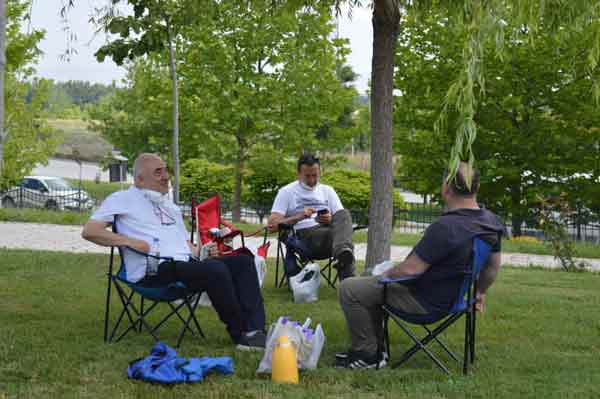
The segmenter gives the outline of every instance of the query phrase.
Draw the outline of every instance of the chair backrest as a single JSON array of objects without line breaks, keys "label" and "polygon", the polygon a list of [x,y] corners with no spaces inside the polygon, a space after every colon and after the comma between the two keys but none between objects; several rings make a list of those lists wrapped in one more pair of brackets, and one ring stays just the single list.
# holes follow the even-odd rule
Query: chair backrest
[{"label": "chair backrest", "polygon": [[461,288],[450,312],[453,313],[464,310],[472,301],[473,292],[472,288],[474,283],[478,280],[480,272],[487,263],[491,250],[491,245],[477,236],[473,238],[471,260],[468,271],[465,274]]},{"label": "chair backrest", "polygon": [[215,228],[219,229],[222,223],[221,219],[220,200],[219,195],[215,195],[194,206],[192,210],[194,214],[198,233],[199,233],[199,242],[204,245],[214,240],[210,232],[210,229]]}]

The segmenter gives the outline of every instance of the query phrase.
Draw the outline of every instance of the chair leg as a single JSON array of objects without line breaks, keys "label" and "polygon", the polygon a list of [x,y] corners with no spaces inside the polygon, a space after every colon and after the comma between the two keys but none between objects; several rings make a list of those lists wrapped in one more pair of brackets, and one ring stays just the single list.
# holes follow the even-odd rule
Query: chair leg
[{"label": "chair leg", "polygon": [[[443,341],[436,336],[433,336],[433,338],[445,351],[449,356],[457,362],[459,362],[459,360],[457,356],[453,353]],[[426,330],[428,334],[431,334],[432,332],[427,326],[423,325],[422,327]]]},{"label": "chair leg", "polygon": [[475,351],[476,329],[476,315],[477,313],[474,308],[472,311],[472,318],[470,336],[470,342],[471,348],[470,352],[471,358],[471,364],[474,364],[475,360]]},{"label": "chair leg", "polygon": [[111,290],[112,282],[112,277],[110,272],[108,273],[107,274],[107,293],[105,310],[104,331],[104,343],[108,342],[108,330],[110,311]]},{"label": "chair leg", "polygon": [[[393,368],[396,368],[405,362],[420,350],[423,350],[426,354],[441,370],[450,375],[449,370],[430,352],[426,346],[433,338],[447,327],[452,323],[447,323],[448,320],[440,325],[429,334],[420,340],[407,328],[404,325],[400,320],[392,315],[389,315],[395,320],[397,324],[413,341],[415,345],[405,352],[398,361],[394,363]],[[447,324],[446,326],[440,329],[443,324]]]},{"label": "chair leg", "polygon": [[466,313],[465,327],[464,346],[463,370],[463,374],[468,374],[468,369],[470,357],[470,345],[471,338],[470,340],[471,330],[471,313],[470,308]]}]

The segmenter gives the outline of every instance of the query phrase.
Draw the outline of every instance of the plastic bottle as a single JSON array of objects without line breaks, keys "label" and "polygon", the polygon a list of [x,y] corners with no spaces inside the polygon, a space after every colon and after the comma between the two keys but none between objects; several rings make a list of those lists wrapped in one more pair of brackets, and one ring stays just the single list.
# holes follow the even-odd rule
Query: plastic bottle
[{"label": "plastic bottle", "polygon": [[149,254],[154,256],[147,256],[147,262],[146,275],[150,276],[154,276],[158,273],[159,261],[158,257],[160,256],[160,245],[158,237],[154,237],[151,245]]},{"label": "plastic bottle", "polygon": [[287,336],[281,336],[277,339],[277,343],[273,351],[272,358],[272,381],[277,383],[298,384],[299,380],[298,367],[297,362],[296,351]]}]

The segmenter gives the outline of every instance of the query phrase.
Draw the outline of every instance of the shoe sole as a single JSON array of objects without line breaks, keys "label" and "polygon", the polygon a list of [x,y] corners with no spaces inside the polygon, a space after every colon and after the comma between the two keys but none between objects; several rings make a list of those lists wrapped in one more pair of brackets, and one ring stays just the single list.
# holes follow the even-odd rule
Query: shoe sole
[{"label": "shoe sole", "polygon": [[247,345],[238,344],[236,347],[236,349],[240,351],[251,352],[260,352],[264,351],[264,348],[262,347],[249,346]]}]

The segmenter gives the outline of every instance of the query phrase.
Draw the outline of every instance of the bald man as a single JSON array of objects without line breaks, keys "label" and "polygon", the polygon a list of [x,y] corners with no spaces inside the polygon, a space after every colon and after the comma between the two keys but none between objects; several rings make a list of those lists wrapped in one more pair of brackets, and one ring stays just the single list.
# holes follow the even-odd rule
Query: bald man
[{"label": "bald man", "polygon": [[[209,258],[202,261],[197,260],[198,248],[190,242],[179,208],[168,198],[169,176],[166,164],[158,155],[145,153],[138,156],[134,163],[134,185],[127,190],[116,192],[106,198],[83,228],[82,237],[101,246],[118,246],[123,248],[126,280],[144,286],[163,286],[179,280],[194,292],[206,291],[233,341],[239,350],[259,350],[265,347],[265,312],[253,258],[244,255],[216,258],[216,249],[209,254]],[[158,239],[160,256],[173,258],[175,262],[165,261],[159,264],[158,273],[147,273],[147,257],[136,253],[129,248],[145,253],[150,252],[150,243]],[[118,234],[106,229],[116,219]]]}]

